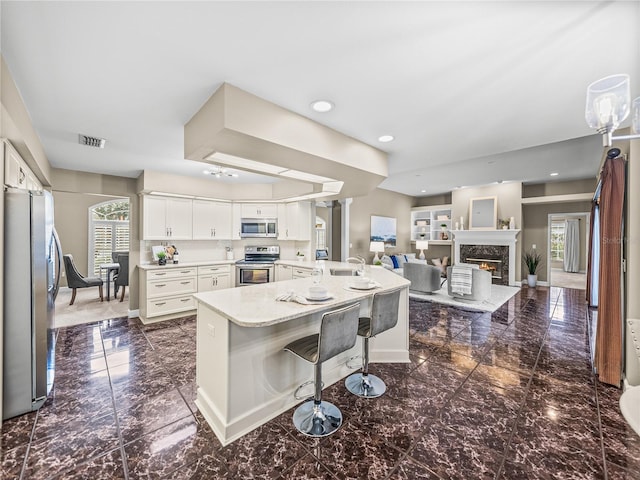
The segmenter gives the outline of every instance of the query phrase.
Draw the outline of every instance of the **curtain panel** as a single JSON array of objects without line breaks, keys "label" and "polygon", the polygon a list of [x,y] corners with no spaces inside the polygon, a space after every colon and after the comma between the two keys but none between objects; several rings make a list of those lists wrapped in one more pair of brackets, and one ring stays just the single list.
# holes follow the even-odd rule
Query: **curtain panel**
[{"label": "curtain panel", "polygon": [[595,364],[600,382],[620,386],[622,370],[622,273],[621,269],[623,230],[623,215],[625,192],[625,161],[619,157],[614,159],[607,159],[603,167],[601,178],[602,182],[599,210],[600,248],[598,299],[598,317],[596,333]]},{"label": "curtain panel", "polygon": [[565,272],[574,273],[579,272],[580,256],[580,237],[579,232],[580,228],[578,219],[567,219],[565,222],[565,237],[563,261],[563,268]]}]

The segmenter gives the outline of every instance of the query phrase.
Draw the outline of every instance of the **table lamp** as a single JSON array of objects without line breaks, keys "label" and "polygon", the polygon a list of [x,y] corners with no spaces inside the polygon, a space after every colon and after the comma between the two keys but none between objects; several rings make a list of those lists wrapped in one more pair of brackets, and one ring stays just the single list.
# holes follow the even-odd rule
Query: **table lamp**
[{"label": "table lamp", "polygon": [[428,247],[428,241],[426,240],[417,240],[416,243],[416,249],[420,250],[419,258],[424,261],[425,257],[424,250],[429,248]]},{"label": "table lamp", "polygon": [[378,257],[378,253],[380,252],[384,252],[384,242],[375,241],[371,241],[370,244],[370,252],[375,253],[374,260],[373,258],[373,262],[374,266],[377,262],[380,262],[380,258]]}]

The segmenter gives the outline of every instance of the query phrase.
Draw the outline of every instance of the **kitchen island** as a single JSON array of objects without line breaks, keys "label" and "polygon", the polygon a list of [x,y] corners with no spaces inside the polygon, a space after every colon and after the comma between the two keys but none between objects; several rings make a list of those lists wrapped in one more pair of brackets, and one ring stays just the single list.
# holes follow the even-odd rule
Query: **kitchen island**
[{"label": "kitchen island", "polygon": [[[398,325],[370,341],[370,362],[409,362],[408,281],[400,276],[381,268],[371,268],[370,277],[381,286],[370,290],[357,290],[349,287],[350,277],[328,275],[331,267],[349,268],[354,266],[337,262],[326,262],[322,279],[332,298],[326,301],[306,305],[294,302],[276,301],[276,297],[291,291],[303,295],[313,283],[312,277],[195,294],[197,309],[197,355],[196,360],[197,406],[224,446],[299,403],[292,395],[299,385],[313,378],[313,366],[283,350],[284,346],[294,340],[319,331],[321,317],[324,312],[354,303],[360,303],[361,314],[368,314],[372,297],[375,292],[401,290]],[[348,358],[360,354],[363,343],[359,340],[352,349],[323,363],[323,380],[326,388],[354,371],[347,367]]]}]

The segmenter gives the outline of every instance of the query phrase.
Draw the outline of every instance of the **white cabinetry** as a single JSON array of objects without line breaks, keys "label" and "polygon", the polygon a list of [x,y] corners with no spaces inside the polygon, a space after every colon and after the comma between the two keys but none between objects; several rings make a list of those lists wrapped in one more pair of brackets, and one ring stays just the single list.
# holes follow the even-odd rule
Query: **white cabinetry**
[{"label": "white cabinetry", "polygon": [[300,278],[310,277],[312,274],[312,268],[300,267],[291,267],[293,268],[292,277],[293,279]]},{"label": "white cabinetry", "polygon": [[276,281],[281,281],[294,279],[299,278],[303,278],[311,276],[313,268],[305,267],[293,266],[285,264],[276,264]]},{"label": "white cabinetry", "polygon": [[140,317],[144,323],[149,319],[156,321],[176,317],[196,308],[195,301],[192,294],[197,292],[197,268],[192,266],[187,268],[172,268],[148,270],[141,270],[140,294]]},{"label": "white cabinetry", "polygon": [[294,202],[285,204],[278,204],[278,240],[292,240],[309,241],[311,238],[311,206],[309,202]]},{"label": "white cabinetry", "polygon": [[143,198],[143,240],[187,240],[192,239],[192,200],[180,198],[145,195]]},{"label": "white cabinetry", "polygon": [[[448,231],[452,229],[451,210],[451,205],[437,205],[439,206],[418,207],[412,208],[411,215],[411,241],[422,240],[427,240],[436,244],[451,244],[451,238],[452,234]],[[447,230],[448,240],[442,240],[441,235],[443,228]]]},{"label": "white cabinetry", "polygon": [[225,203],[201,200],[193,200],[193,240],[227,240],[232,238],[232,207],[230,203]]},{"label": "white cabinetry", "polygon": [[278,213],[277,212],[277,204],[260,204],[246,203],[241,205],[241,214],[242,218],[276,218]]},{"label": "white cabinetry", "polygon": [[231,209],[232,207],[232,227],[231,238],[234,240],[241,240],[241,228],[242,208],[242,204],[237,203],[233,203]]},{"label": "white cabinetry", "polygon": [[4,158],[5,178],[5,185],[11,187],[32,190],[42,190],[42,186],[36,177],[9,141],[4,140],[1,147]]},{"label": "white cabinetry", "polygon": [[203,292],[227,288],[231,288],[231,269],[229,265],[212,265],[208,266],[198,266],[198,275],[197,292]]},{"label": "white cabinetry", "polygon": [[291,280],[293,277],[293,268],[288,265],[284,265],[276,264],[276,273],[275,280],[278,281]]}]

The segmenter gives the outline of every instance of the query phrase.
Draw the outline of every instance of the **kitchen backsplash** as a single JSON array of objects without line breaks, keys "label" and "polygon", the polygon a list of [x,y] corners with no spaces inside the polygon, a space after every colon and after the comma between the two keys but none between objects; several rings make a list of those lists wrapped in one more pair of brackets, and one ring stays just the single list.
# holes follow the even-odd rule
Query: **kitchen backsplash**
[{"label": "kitchen backsplash", "polygon": [[163,245],[174,245],[178,250],[180,257],[180,262],[189,262],[215,260],[226,260],[227,247],[232,248],[234,260],[244,259],[244,247],[248,245],[279,245],[281,258],[287,260],[295,259],[297,252],[299,251],[305,254],[308,259],[311,259],[310,241],[280,241],[272,239],[255,239],[245,240],[195,241],[191,240],[177,241],[140,241],[141,263],[153,263],[152,246]]}]

